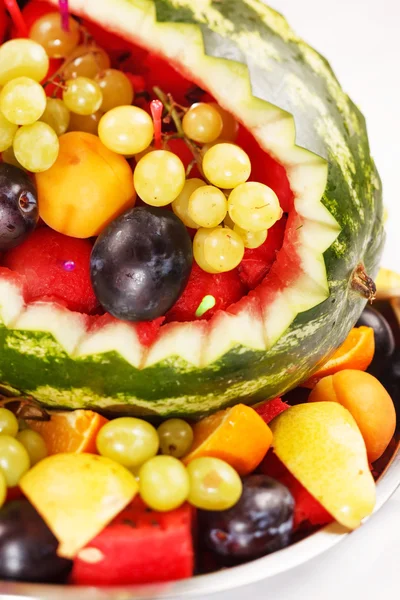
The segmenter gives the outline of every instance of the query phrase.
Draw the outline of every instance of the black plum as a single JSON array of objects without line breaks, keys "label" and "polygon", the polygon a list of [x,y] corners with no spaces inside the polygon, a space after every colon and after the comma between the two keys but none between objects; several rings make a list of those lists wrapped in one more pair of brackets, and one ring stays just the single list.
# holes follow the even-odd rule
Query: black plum
[{"label": "black plum", "polygon": [[8,250],[17,246],[23,242],[36,226],[39,216],[36,188],[33,182],[30,178],[23,170],[11,165],[4,163],[0,163],[0,251]]},{"label": "black plum", "polygon": [[64,582],[72,567],[72,561],[58,557],[56,553],[58,542],[39,514],[27,500],[19,500],[6,504],[0,511],[0,579],[47,583]]},{"label": "black plum", "polygon": [[240,500],[234,507],[226,511],[215,512],[199,511],[199,531],[204,545],[218,555],[229,559],[248,560],[262,556],[283,548],[289,544],[293,525],[294,505],[294,500],[288,489],[276,480],[264,475],[251,475],[243,481],[243,492]]},{"label": "black plum", "polygon": [[380,379],[382,383],[388,392],[392,399],[395,405],[397,411],[398,417],[400,413],[400,348],[397,348],[392,356],[385,369],[381,375]]},{"label": "black plum", "polygon": [[364,310],[360,318],[357,323],[357,326],[365,326],[373,328],[375,337],[375,352],[373,360],[368,369],[368,372],[377,377],[384,370],[392,355],[395,349],[395,340],[391,329],[385,317],[373,308],[367,306]]},{"label": "black plum", "polygon": [[190,274],[193,259],[191,239],[183,223],[170,210],[148,207],[138,207],[128,211],[111,223],[99,237],[94,246],[91,257],[91,279],[96,296],[104,309],[119,319],[131,321],[141,321],[152,320],[163,315],[172,307],[184,290]]}]

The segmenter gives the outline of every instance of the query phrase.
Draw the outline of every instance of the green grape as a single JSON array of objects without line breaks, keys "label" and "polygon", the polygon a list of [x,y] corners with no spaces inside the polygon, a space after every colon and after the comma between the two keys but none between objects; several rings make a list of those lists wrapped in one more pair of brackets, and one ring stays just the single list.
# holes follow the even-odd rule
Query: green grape
[{"label": "green grape", "polygon": [[216,109],[220,115],[222,119],[223,125],[222,130],[219,137],[220,141],[225,140],[223,141],[230,142],[235,142],[238,134],[239,129],[239,125],[233,115],[221,107],[215,102],[211,102],[210,105]]},{"label": "green grape", "polygon": [[227,227],[218,227],[213,229],[199,229],[193,241],[193,251],[194,257],[198,265],[204,270],[211,273],[219,272],[218,273],[230,271],[237,267],[240,263],[244,255],[244,243],[242,238],[235,232]]},{"label": "green grape", "polygon": [[280,206],[278,197],[272,189],[262,183],[254,182],[248,182],[242,184],[237,187],[230,193],[228,202],[229,214],[233,221],[244,230],[257,232],[266,230],[273,226],[282,216],[283,212]]},{"label": "green grape", "polygon": [[[259,247],[266,241],[268,234],[268,230],[258,231],[247,231],[243,229],[237,225],[234,225],[233,228],[234,232],[238,234],[243,240],[245,248],[254,249]],[[226,218],[223,222],[226,223]]]},{"label": "green grape", "polygon": [[228,203],[224,193],[219,189],[214,186],[208,185],[199,188],[193,192],[189,200],[188,207],[188,213],[190,218],[200,227],[210,228],[218,226],[224,219],[227,213]]},{"label": "green grape", "polygon": [[100,72],[110,67],[110,59],[107,53],[101,48],[94,45],[79,45],[68,57],[67,61],[62,71],[62,76],[64,80],[80,77],[85,77],[92,79]]},{"label": "green grape", "polygon": [[194,229],[198,229],[199,225],[189,216],[188,210],[189,200],[193,192],[199,188],[206,185],[204,181],[198,178],[192,178],[186,180],[182,191],[178,196],[172,203],[172,207],[173,211],[187,227]]},{"label": "green grape", "polygon": [[121,71],[114,69],[106,69],[97,74],[95,78],[96,81],[99,85],[103,95],[103,101],[101,107],[102,112],[106,112],[116,107],[126,105],[131,105],[134,97],[134,91],[131,83],[128,77]]},{"label": "green grape", "polygon": [[210,266],[205,259],[205,255],[204,250],[206,241],[209,235],[213,230],[208,229],[204,228],[200,228],[196,233],[193,240],[193,255],[196,262],[201,269],[207,272],[215,275],[218,271]]},{"label": "green grape", "polygon": [[13,140],[16,133],[18,129],[18,125],[12,123],[6,119],[0,111],[0,152],[3,152],[12,146]]},{"label": "green grape", "polygon": [[18,130],[14,139],[13,147],[16,159],[27,170],[35,173],[44,171],[50,168],[57,159],[59,150],[59,141],[57,135],[51,127],[45,123],[39,122],[22,127]]},{"label": "green grape", "polygon": [[48,456],[48,452],[46,444],[42,436],[38,433],[34,431],[29,429],[25,429],[17,434],[16,438],[24,447],[28,453],[30,459],[31,467]]},{"label": "green grape", "polygon": [[185,169],[183,164],[177,155],[165,150],[156,150],[147,154],[138,162],[134,172],[134,184],[136,191],[142,200],[147,204],[154,206],[164,206],[169,204],[175,200],[182,191],[185,183]]},{"label": "green grape", "polygon": [[102,102],[102,94],[100,88],[96,82],[86,77],[78,77],[78,78],[68,80],[65,85],[66,87],[63,93],[63,99],[65,104],[69,110],[80,115],[90,115],[99,110]]},{"label": "green grape", "polygon": [[157,431],[159,437],[162,454],[172,456],[176,458],[180,458],[186,455],[189,451],[193,442],[193,432],[192,428],[188,423],[181,419],[174,418],[163,422],[159,427]]},{"label": "green grape", "polygon": [[209,148],[204,156],[202,165],[205,177],[209,180],[210,183],[220,188],[227,189],[232,189],[247,181],[251,173],[251,165],[249,157],[244,150],[235,144],[225,143],[219,143]]},{"label": "green grape", "polygon": [[3,506],[6,500],[7,494],[7,485],[6,480],[2,472],[0,470],[0,508]]},{"label": "green grape", "polygon": [[189,493],[189,479],[187,471],[182,462],[176,458],[169,456],[156,456],[145,463],[141,468],[139,474],[139,491],[143,500],[148,506],[154,510],[165,512],[176,509],[186,501]]},{"label": "green grape", "polygon": [[111,421],[102,427],[97,436],[96,441],[98,452],[102,455],[112,459],[130,469],[135,468],[141,465],[146,461],[156,455],[159,447],[159,441],[156,429],[150,424],[143,420],[130,417],[122,417]]},{"label": "green grape", "polygon": [[220,113],[211,104],[203,103],[198,103],[191,106],[184,116],[182,122],[183,131],[188,138],[200,143],[209,143],[215,141],[221,134],[223,127],[223,122]]},{"label": "green grape", "polygon": [[19,162],[16,158],[15,155],[13,147],[11,146],[6,150],[1,153],[2,162],[13,165],[26,171]]},{"label": "green grape", "polygon": [[153,121],[146,111],[136,106],[119,106],[109,111],[101,118],[98,131],[100,139],[107,148],[119,154],[126,155],[133,155],[143,151],[151,144],[154,133]]},{"label": "green grape", "polygon": [[70,120],[70,112],[62,100],[54,98],[47,98],[46,108],[40,120],[52,127],[58,136],[64,134],[68,128]]},{"label": "green grape", "polygon": [[7,487],[13,487],[19,484],[20,478],[30,469],[30,459],[27,451],[21,443],[13,437],[6,435],[0,435],[0,470],[4,476],[6,481]]},{"label": "green grape", "polygon": [[78,45],[80,36],[80,28],[78,22],[70,16],[69,21],[69,30],[65,31],[62,27],[61,22],[61,17],[58,11],[53,13],[48,13],[35,21],[29,32],[29,37],[41,45],[46,51],[47,55],[51,58],[60,58],[68,56],[74,49]]},{"label": "green grape", "polygon": [[46,107],[46,95],[42,86],[32,79],[25,77],[19,77],[7,83],[0,92],[0,110],[4,117],[12,123],[19,125],[28,125],[37,121],[43,113]]},{"label": "green grape", "polygon": [[75,113],[70,113],[70,119],[69,124],[68,131],[80,131],[97,135],[98,133],[98,126],[103,114],[100,110],[90,115],[79,115]]},{"label": "green grape", "polygon": [[10,410],[0,407],[0,434],[4,435],[8,435],[14,437],[17,435],[19,426],[18,425],[18,420],[14,414]]},{"label": "green grape", "polygon": [[222,460],[216,458],[206,457],[202,457],[193,460],[187,467],[190,484],[190,489],[188,500],[191,504],[200,509],[206,510],[219,511],[226,510],[234,506],[240,498],[242,491],[242,483],[239,475],[229,464]]},{"label": "green grape", "polygon": [[0,46],[0,85],[2,86],[14,79],[20,77],[28,77],[38,82],[42,81],[48,72],[49,66],[49,59],[45,51],[41,45],[31,40],[27,39],[18,38],[8,41]]}]

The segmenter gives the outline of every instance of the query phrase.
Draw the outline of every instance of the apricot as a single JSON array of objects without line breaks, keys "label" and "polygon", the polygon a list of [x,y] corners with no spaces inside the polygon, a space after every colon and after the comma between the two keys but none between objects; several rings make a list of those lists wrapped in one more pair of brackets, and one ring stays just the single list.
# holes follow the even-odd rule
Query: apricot
[{"label": "apricot", "polygon": [[108,224],[126,210],[134,205],[136,197],[131,168],[125,159],[105,147],[97,136],[83,132],[69,132],[59,137],[60,147],[58,158],[52,167],[36,176],[40,216],[47,225],[59,232],[75,238],[86,238],[98,235]]},{"label": "apricot", "polygon": [[309,396],[309,402],[337,402],[349,410],[356,422],[361,432],[365,442],[369,461],[374,462],[383,454],[392,438],[396,427],[396,413],[392,399],[383,386],[376,378],[368,373],[356,370],[344,370],[333,375],[326,377],[319,381]]}]

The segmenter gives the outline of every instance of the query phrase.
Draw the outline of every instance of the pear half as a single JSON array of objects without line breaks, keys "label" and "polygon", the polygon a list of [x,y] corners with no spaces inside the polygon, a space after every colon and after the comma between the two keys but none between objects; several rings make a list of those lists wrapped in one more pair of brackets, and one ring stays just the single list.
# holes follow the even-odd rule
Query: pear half
[{"label": "pear half", "polygon": [[340,524],[350,529],[357,529],[363,519],[373,512],[376,496],[375,483],[369,468],[364,440],[356,423],[349,411],[339,404],[330,402],[320,402],[300,405],[289,408],[274,419],[270,425],[274,436],[273,444],[275,453],[282,462],[300,482]]},{"label": "pear half", "polygon": [[79,550],[91,540],[131,501],[138,491],[138,485],[133,475],[124,467],[105,457],[89,454],[76,454],[71,453],[53,455],[39,462],[21,478],[20,485],[22,491],[44,520],[59,542],[58,555],[67,558],[73,558]]}]

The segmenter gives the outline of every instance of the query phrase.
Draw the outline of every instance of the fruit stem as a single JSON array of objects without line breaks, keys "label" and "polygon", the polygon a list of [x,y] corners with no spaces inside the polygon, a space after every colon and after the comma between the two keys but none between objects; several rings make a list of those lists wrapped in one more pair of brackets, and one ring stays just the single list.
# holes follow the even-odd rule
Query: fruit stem
[{"label": "fruit stem", "polygon": [[192,141],[188,139],[183,130],[181,119],[175,107],[176,105],[171,97],[166,95],[159,87],[155,86],[153,90],[155,94],[159,99],[162,103],[167,112],[171,117],[175,125],[177,132],[178,136],[183,139],[186,144],[191,151],[193,155],[200,172],[204,178],[202,167],[202,159],[198,148]]},{"label": "fruit stem", "polygon": [[355,269],[351,281],[351,288],[356,292],[368,300],[371,304],[375,300],[376,294],[376,286],[373,280],[367,274],[363,263],[359,263]]},{"label": "fruit stem", "polygon": [[28,29],[16,0],[5,0],[4,3],[20,36],[23,37],[28,37],[29,34]]},{"label": "fruit stem", "polygon": [[[67,57],[58,69],[42,84],[43,88],[44,88],[48,85],[52,84],[57,85],[57,83],[55,80],[59,78],[61,82],[64,82],[62,75],[65,68],[72,62],[76,59],[76,56],[71,55],[73,56]],[[100,53],[96,49],[96,47],[91,48],[89,47],[87,52],[80,57],[86,56],[86,54],[93,54],[95,57],[95,59],[97,62],[96,55]],[[83,28],[82,31],[86,31]]]},{"label": "fruit stem", "polygon": [[68,0],[59,0],[59,10],[61,17],[61,25],[63,30],[67,32],[69,32],[69,13]]},{"label": "fruit stem", "polygon": [[150,107],[154,125],[154,131],[155,147],[158,151],[162,146],[162,119],[163,105],[160,100],[151,100]]},{"label": "fruit stem", "polygon": [[50,415],[37,401],[30,397],[5,397],[0,394],[0,401],[2,406],[14,413],[16,417],[24,420],[47,421],[51,419]]}]

